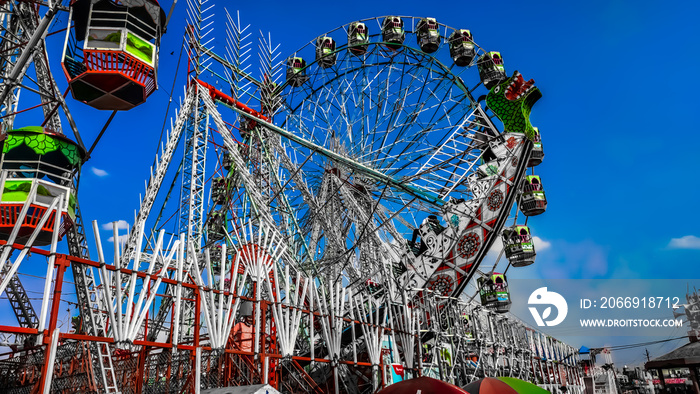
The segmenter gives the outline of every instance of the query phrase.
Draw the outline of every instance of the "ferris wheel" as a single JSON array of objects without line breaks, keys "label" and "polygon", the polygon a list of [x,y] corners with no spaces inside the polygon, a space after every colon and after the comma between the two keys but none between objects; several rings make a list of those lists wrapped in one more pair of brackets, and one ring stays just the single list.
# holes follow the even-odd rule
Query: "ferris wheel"
[{"label": "ferris wheel", "polygon": [[540,96],[532,81],[525,82],[518,72],[507,78],[500,53],[483,51],[468,30],[453,29],[430,18],[387,16],[350,23],[319,36],[293,54],[271,74],[285,74],[285,83],[270,83],[261,92],[262,108],[275,122],[241,116],[241,140],[245,141],[247,155],[269,194],[268,205],[281,230],[289,235],[291,250],[309,274],[347,285],[376,289],[383,287],[426,288],[444,295],[459,295],[500,232],[520,191],[533,147],[524,129],[499,131],[497,116],[485,103],[490,88],[507,79],[502,92],[508,90],[520,110],[529,109]]},{"label": "ferris wheel", "polygon": [[[45,345],[46,361],[58,356],[61,363],[77,362],[83,353],[93,361],[80,368],[96,371],[94,385],[112,393],[147,384],[154,390],[192,390],[236,384],[275,383],[293,393],[313,382],[311,390],[374,392],[395,366],[465,384],[479,376],[529,377],[533,344],[525,325],[504,314],[511,304],[505,275],[483,266],[487,253],[500,237],[509,266],[527,266],[535,261],[533,239],[527,225],[507,225],[515,203],[525,216],[539,215],[547,208],[540,178],[525,171],[543,161],[539,131],[530,124],[529,114],[540,91],[517,71],[507,74],[501,53],[482,50],[469,30],[451,28],[431,18],[388,16],[356,21],[320,35],[281,61],[265,37],[260,42],[261,70],[257,79],[246,71],[244,28],[229,18],[226,60],[202,44],[208,28],[201,1],[192,1],[186,34],[188,81],[184,97],[157,154],[134,223],[123,248],[115,247],[113,265],[106,260],[97,222],[93,222],[98,261],[90,261],[76,195],[80,169],[116,112],[142,104],[154,90],[160,39],[168,20],[156,0],[72,1],[70,9],[50,1],[51,13],[41,20],[30,2],[0,2],[14,13],[5,22],[2,47],[16,49],[11,61],[0,64],[6,78],[0,99],[6,137],[1,163],[5,222],[0,223],[0,294],[6,288],[22,330],[12,331],[43,342],[23,341],[28,351]],[[83,144],[48,67],[44,34],[53,15],[63,9],[70,14],[61,62],[73,98],[95,108],[115,111],[89,150]],[[45,119],[41,127],[13,127],[14,116],[25,111],[17,103],[23,70],[31,57],[41,88],[55,95],[41,95]],[[17,274],[28,249],[49,260],[38,318]],[[51,302],[51,283],[60,283],[66,266],[72,268],[80,314],[74,318],[75,333],[65,336],[55,325],[61,300],[59,285]],[[257,329],[244,352],[234,328],[249,317]],[[211,62],[229,79],[230,95],[208,78]],[[475,281],[482,305],[457,299]],[[65,233],[71,255],[54,264],[56,247]],[[60,132],[59,107],[74,131],[75,143]],[[77,375],[68,371],[55,379],[42,377],[40,384],[62,385]],[[16,35],[17,17],[25,23],[43,21]],[[234,118],[220,111],[222,105],[234,110]],[[47,320],[53,344],[43,334]],[[113,223],[113,240],[119,239],[117,224]]]}]

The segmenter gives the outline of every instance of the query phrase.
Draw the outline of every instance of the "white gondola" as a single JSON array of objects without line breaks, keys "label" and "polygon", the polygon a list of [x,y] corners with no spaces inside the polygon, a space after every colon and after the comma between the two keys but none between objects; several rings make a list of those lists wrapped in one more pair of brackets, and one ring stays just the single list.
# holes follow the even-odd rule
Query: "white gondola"
[{"label": "white gondola", "polygon": [[527,216],[535,216],[544,213],[547,207],[547,201],[544,189],[539,176],[535,175],[529,175],[524,178],[520,199],[519,209]]},{"label": "white gondola", "polygon": [[504,229],[502,233],[505,254],[511,265],[515,267],[520,267],[529,265],[534,263],[536,255],[533,238],[532,237],[528,226],[515,225],[509,228]]},{"label": "white gondola", "polygon": [[469,30],[462,29],[454,31],[449,37],[448,40],[450,51],[450,55],[456,65],[461,67],[470,65],[476,54],[475,47],[472,35]]},{"label": "white gondola", "polygon": [[503,59],[499,52],[487,52],[479,58],[477,64],[480,77],[483,85],[488,89],[492,88],[500,81],[506,78],[506,74]]}]

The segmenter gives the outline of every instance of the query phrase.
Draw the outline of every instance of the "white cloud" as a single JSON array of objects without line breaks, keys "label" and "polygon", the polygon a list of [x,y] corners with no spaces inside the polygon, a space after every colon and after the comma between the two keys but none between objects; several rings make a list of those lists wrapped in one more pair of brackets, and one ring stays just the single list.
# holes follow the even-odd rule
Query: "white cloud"
[{"label": "white cloud", "polygon": [[104,177],[109,175],[106,170],[99,169],[95,167],[91,167],[91,172],[95,175],[99,177]]},{"label": "white cloud", "polygon": [[[117,228],[118,230],[122,230],[129,229],[130,227],[129,223],[128,223],[124,220],[118,220],[117,223]],[[107,230],[113,230],[113,225],[111,221],[110,223],[106,223],[102,225],[102,229]]]},{"label": "white cloud", "polygon": [[[502,250],[503,246],[502,238],[499,236],[494,242],[491,247],[487,255],[487,259],[494,259],[498,257]],[[535,246],[535,251],[538,253],[551,248],[552,243],[541,238],[533,235],[533,239]]]},{"label": "white cloud", "polygon": [[668,247],[672,249],[700,249],[700,238],[696,236],[692,235],[687,235],[680,238],[674,238],[669,242]]},{"label": "white cloud", "polygon": [[548,249],[552,246],[551,242],[544,240],[541,238],[537,236],[533,236],[533,240],[535,245],[535,248],[536,252],[540,252]]},{"label": "white cloud", "polygon": [[[128,237],[127,233],[126,235],[122,235],[118,236],[118,241],[120,245],[123,245],[126,241]],[[108,241],[114,243],[114,238],[113,236],[108,238]]]}]

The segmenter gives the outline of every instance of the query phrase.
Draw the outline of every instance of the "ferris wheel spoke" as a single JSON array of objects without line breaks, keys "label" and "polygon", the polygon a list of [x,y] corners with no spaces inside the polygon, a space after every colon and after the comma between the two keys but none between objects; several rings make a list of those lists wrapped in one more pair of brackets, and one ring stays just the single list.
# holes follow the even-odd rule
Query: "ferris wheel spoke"
[{"label": "ferris wheel spoke", "polygon": [[[397,157],[402,156],[410,149],[416,144],[428,142],[429,138],[421,138],[419,133],[417,137],[415,134],[413,140],[408,143],[404,148],[404,150],[401,154],[396,156]],[[408,122],[404,122],[400,135],[412,125]],[[437,143],[432,145],[430,148],[433,149],[440,145],[444,141],[437,141]],[[435,130],[431,130],[431,135],[436,133],[432,132],[438,132],[442,129],[437,129]],[[391,159],[391,156],[385,156],[384,159]],[[435,127],[430,127],[423,128],[429,130]],[[426,111],[431,108],[422,108]],[[385,167],[387,164],[382,163]],[[389,164],[393,166],[393,163]]]},{"label": "ferris wheel spoke", "polygon": [[354,160],[312,143],[302,138],[297,137],[285,130],[261,120],[259,122],[286,138],[293,142],[317,152],[327,159],[331,159],[365,174],[371,178],[386,182],[427,201],[436,202],[434,196],[427,192],[406,184],[399,180],[395,179]]},{"label": "ferris wheel spoke", "polygon": [[[387,157],[379,153],[384,150],[389,135],[394,132],[395,136],[391,142],[393,144],[399,142],[403,142],[404,135],[407,130],[406,126],[410,125],[408,121],[404,121],[399,124],[403,127],[398,127],[397,123],[400,118],[399,114],[407,109],[404,105],[405,103],[406,93],[400,99],[394,102],[394,107],[399,109],[393,111],[388,121],[388,126],[383,134],[384,138],[380,147],[377,151],[377,157],[385,158]],[[411,113],[407,113],[407,116],[402,119],[407,120],[410,118],[417,118],[419,114]],[[377,121],[374,126],[378,128],[381,124]],[[404,151],[411,147],[409,144],[404,150]],[[418,80],[413,77],[412,81]],[[401,86],[399,92],[403,91]],[[384,163],[377,163],[381,166]],[[401,79],[401,84],[403,81],[403,76]],[[428,108],[423,110],[430,110]],[[415,142],[415,139],[411,142]]]},{"label": "ferris wheel spoke", "polygon": [[[280,175],[275,169],[279,167],[282,160],[274,148],[275,144],[262,144],[263,137],[258,133],[259,143],[265,154],[264,156],[269,167],[272,181],[271,190],[275,193],[270,197],[268,206],[273,207],[273,202],[279,202],[275,206],[278,213],[282,219],[280,221],[285,227],[290,245],[294,244],[294,239],[301,238],[300,228],[294,214],[294,210],[290,204],[285,193],[283,193],[284,189]],[[265,139],[279,139],[275,136],[270,136]]]},{"label": "ferris wheel spoke", "polygon": [[[389,126],[385,135],[385,137],[389,135],[391,129],[395,127],[395,122],[403,106],[406,96],[402,95],[404,78],[407,74],[406,69],[407,62],[400,62],[401,70],[395,70],[399,75],[398,84],[397,81],[392,82],[392,85],[398,85],[396,93],[393,94],[398,98],[387,102],[394,103],[386,106],[385,109],[391,106],[391,111],[386,121]],[[387,91],[389,86],[390,75],[387,75]],[[386,142],[386,137],[382,144],[382,149]]]},{"label": "ferris wheel spoke", "polygon": [[[471,122],[474,112],[470,116],[464,119],[462,123],[455,128],[452,134],[445,143],[435,150],[432,154],[416,172],[411,178],[415,178],[419,179],[433,172],[440,174],[442,170],[448,169],[449,174],[446,179],[451,179],[455,172],[462,168],[463,172],[459,179],[463,179],[471,170],[481,156],[482,155],[473,153],[473,147],[471,143],[471,139],[462,131],[466,123]],[[462,139],[468,140],[469,143],[463,142]]]},{"label": "ferris wheel spoke", "polygon": [[[372,224],[374,221],[374,215],[378,205],[378,202],[369,207],[364,207],[365,209],[370,208],[369,213],[364,213],[362,209],[358,209],[357,205],[353,206],[353,201],[346,205],[349,210],[348,220],[353,224],[349,228],[353,233],[353,239],[355,239],[351,247],[344,253],[347,255],[354,250],[357,249],[362,253],[362,248],[366,243],[381,242],[377,229]],[[343,185],[338,183],[338,189],[342,194]],[[349,197],[346,193],[345,198]]]},{"label": "ferris wheel spoke", "polygon": [[[360,204],[358,197],[363,199],[367,197],[358,192],[357,188],[354,192],[348,189],[352,186],[342,181],[338,177],[334,177],[333,180],[345,203],[345,206],[352,215],[350,216],[356,226],[362,224],[365,229],[370,228],[370,224],[374,222],[371,214],[377,214],[377,211],[380,206],[380,200],[376,200],[376,204],[372,204],[372,200],[365,201],[365,204]],[[401,239],[400,235],[396,232],[391,231],[393,226],[389,222],[386,227],[389,233],[398,240]],[[379,237],[379,232],[380,228],[372,226],[371,232],[375,237]],[[374,205],[374,208],[372,212],[368,214],[367,212],[372,205]],[[357,193],[357,199],[354,194]]]}]

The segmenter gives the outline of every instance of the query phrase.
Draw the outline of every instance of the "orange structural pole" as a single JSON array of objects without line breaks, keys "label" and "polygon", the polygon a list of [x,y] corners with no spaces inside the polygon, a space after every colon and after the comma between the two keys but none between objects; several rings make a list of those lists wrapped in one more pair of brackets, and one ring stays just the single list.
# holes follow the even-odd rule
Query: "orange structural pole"
[{"label": "orange structural pole", "polygon": [[[65,270],[71,264],[64,254],[56,254],[55,264],[57,268],[57,273],[54,288],[54,294],[52,300],[52,304],[48,329],[48,334],[50,335],[56,327],[60,307],[61,295]],[[43,342],[48,343],[46,335]]]},{"label": "orange structural pole", "polygon": [[57,268],[57,273],[54,287],[54,291],[50,313],[48,328],[44,336],[43,341],[46,346],[44,361],[41,372],[41,377],[34,389],[33,392],[40,393],[48,392],[50,388],[49,370],[54,367],[51,355],[56,350],[52,348],[56,345],[51,340],[56,329],[58,316],[60,307],[61,295],[65,270],[70,265],[70,261],[66,259],[66,256],[62,254],[56,254],[55,265]]}]

